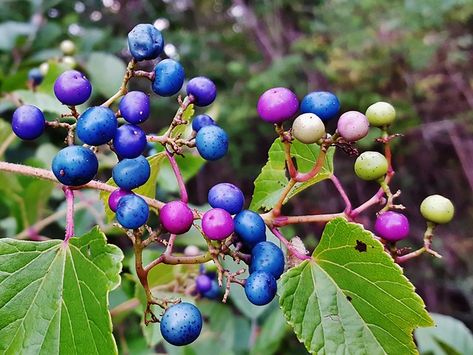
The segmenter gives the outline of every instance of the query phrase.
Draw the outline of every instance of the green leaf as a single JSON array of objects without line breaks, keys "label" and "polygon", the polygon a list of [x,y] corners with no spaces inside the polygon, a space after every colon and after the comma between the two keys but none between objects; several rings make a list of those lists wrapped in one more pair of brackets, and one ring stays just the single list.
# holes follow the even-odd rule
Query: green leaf
[{"label": "green leaf", "polygon": [[45,242],[31,242],[0,238],[0,353],[5,354],[113,354],[118,352],[112,333],[111,317],[108,311],[108,292],[119,285],[122,253],[118,247],[107,244],[105,235],[96,227],[85,236],[73,238],[65,245],[62,240],[53,240]]},{"label": "green leaf", "polygon": [[[268,153],[268,161],[263,168],[261,172],[254,182],[255,187],[250,207],[250,209],[255,210],[261,209],[268,210],[272,209],[278,200],[283,190],[289,181],[286,175],[285,162],[284,145],[278,137],[272,145]],[[316,144],[307,145],[294,140],[291,147],[291,153],[296,162],[299,171],[304,172],[308,172],[314,166],[320,151],[320,146]],[[333,173],[333,164],[334,148],[330,148],[327,153],[323,167],[317,175],[308,181],[296,184],[289,194],[284,203],[290,198],[309,187],[319,182],[329,178]]]},{"label": "green leaf", "polygon": [[[150,165],[151,170],[150,177],[146,183],[133,191],[134,192],[141,195],[152,198],[156,198],[156,183],[157,177],[163,161],[166,157],[165,153],[162,152],[147,158]],[[108,199],[111,193],[106,191],[100,191],[100,198],[104,204],[107,220],[110,221],[114,218],[115,214],[113,211],[111,211],[108,205]],[[106,183],[109,185],[117,187],[117,186],[111,177]]]},{"label": "green leaf", "polygon": [[415,330],[415,336],[419,350],[422,354],[431,352],[437,355],[464,354],[473,354],[473,333],[459,320],[449,316],[434,313],[430,313],[435,323],[435,327],[419,329]]},{"label": "green leaf", "polygon": [[176,137],[179,135],[184,135],[185,137],[185,133],[190,133],[192,130],[189,123],[193,120],[191,120],[195,112],[194,108],[194,104],[189,104],[185,110],[182,115],[182,120],[187,121],[189,122],[186,124],[179,125],[174,128],[172,132],[172,137]]},{"label": "green leaf", "polygon": [[265,321],[262,327],[261,332],[257,338],[255,343],[251,350],[250,355],[256,355],[260,354],[271,355],[276,353],[280,346],[283,339],[287,332],[287,325],[283,314],[280,309],[275,309]]},{"label": "green leaf", "polygon": [[58,100],[51,95],[39,92],[34,92],[26,90],[15,90],[12,94],[17,96],[24,104],[28,104],[36,106],[42,110],[42,111],[60,114],[67,112],[67,108],[61,104]]},{"label": "green leaf", "polygon": [[309,352],[333,354],[338,353],[397,354],[417,354],[412,335],[414,329],[421,326],[430,326],[434,323],[426,311],[422,300],[415,292],[414,287],[403,274],[401,269],[384,250],[382,244],[374,238],[372,233],[363,229],[361,225],[348,222],[341,217],[327,224],[319,244],[314,252],[311,260],[302,263],[284,274],[280,283],[280,304],[288,322],[293,328],[300,341],[304,343]]},{"label": "green leaf", "polygon": [[35,32],[35,25],[28,23],[9,21],[0,24],[0,50],[9,51],[15,47],[19,38],[23,36],[25,37]]},{"label": "green leaf", "polygon": [[118,58],[116,56],[100,52],[95,52],[90,55],[86,64],[86,68],[94,90],[94,94],[99,94],[105,97],[110,97],[116,93],[120,87],[126,70],[125,64]]},{"label": "green leaf", "polygon": [[[47,94],[53,93],[54,84],[59,75],[63,73],[66,70],[70,67],[53,59],[48,61],[48,70],[42,82],[38,87],[37,91]],[[63,111],[68,110],[63,107]]]},{"label": "green leaf", "polygon": [[[2,119],[0,119],[0,146],[2,146],[2,145],[13,132],[10,123]],[[0,151],[0,159],[3,155]]]}]

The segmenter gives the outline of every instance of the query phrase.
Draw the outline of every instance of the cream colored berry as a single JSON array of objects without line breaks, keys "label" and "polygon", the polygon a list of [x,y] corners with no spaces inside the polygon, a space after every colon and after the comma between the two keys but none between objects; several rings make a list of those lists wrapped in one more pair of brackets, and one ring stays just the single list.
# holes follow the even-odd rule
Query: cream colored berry
[{"label": "cream colored berry", "polygon": [[420,211],[423,217],[428,220],[435,223],[442,224],[450,222],[453,218],[455,209],[453,203],[449,199],[437,194],[426,197],[423,201],[420,206]]},{"label": "cream colored berry", "polygon": [[298,116],[294,121],[292,127],[292,132],[294,137],[303,143],[309,144],[317,142],[320,139],[325,136],[325,127],[321,119],[316,115],[312,113],[305,113]]}]

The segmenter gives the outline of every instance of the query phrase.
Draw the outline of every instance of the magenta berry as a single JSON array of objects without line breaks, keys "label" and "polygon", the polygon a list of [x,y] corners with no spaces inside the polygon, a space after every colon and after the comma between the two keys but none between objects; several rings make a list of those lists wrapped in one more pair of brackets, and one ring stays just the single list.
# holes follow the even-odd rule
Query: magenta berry
[{"label": "magenta berry", "polygon": [[356,111],[348,111],[341,115],[338,121],[337,126],[338,133],[347,141],[351,142],[356,141],[363,138],[368,134],[369,128],[369,122],[366,116],[360,112]]},{"label": "magenta berry", "polygon": [[389,241],[394,242],[401,240],[407,237],[409,233],[409,222],[406,216],[400,213],[392,211],[388,211],[379,215],[376,220],[375,225],[375,231],[378,236],[384,239]]},{"label": "magenta berry", "polygon": [[119,188],[115,190],[110,194],[108,201],[109,208],[115,213],[120,199],[125,196],[133,193],[133,192],[120,188]]},{"label": "magenta berry", "polygon": [[271,123],[279,123],[291,118],[298,110],[299,102],[296,95],[289,89],[282,87],[276,87],[268,90],[263,93],[258,100],[257,109],[259,116],[265,121]]},{"label": "magenta berry", "polygon": [[171,201],[164,205],[160,211],[160,216],[162,224],[166,230],[173,234],[182,234],[186,232],[191,228],[193,221],[193,213],[186,203],[177,200],[175,201]]},{"label": "magenta berry", "polygon": [[232,234],[234,230],[234,225],[233,220],[231,216],[228,212],[223,209],[219,208],[215,208],[208,211],[203,215],[202,220],[202,227],[203,231],[208,238],[214,240],[221,240],[226,238]]}]

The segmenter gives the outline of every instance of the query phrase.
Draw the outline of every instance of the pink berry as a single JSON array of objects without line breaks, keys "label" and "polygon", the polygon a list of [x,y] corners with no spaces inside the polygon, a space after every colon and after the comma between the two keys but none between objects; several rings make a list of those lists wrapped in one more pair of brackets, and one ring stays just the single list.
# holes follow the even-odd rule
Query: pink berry
[{"label": "pink berry", "polygon": [[258,113],[263,120],[270,123],[278,123],[289,119],[297,112],[299,103],[296,95],[289,89],[282,87],[275,87],[277,88],[272,88],[264,92],[260,97],[257,106]]},{"label": "pink berry", "polygon": [[394,242],[401,240],[407,237],[409,233],[409,222],[406,216],[400,213],[391,211],[387,211],[379,215],[375,223],[375,231],[378,236],[384,239],[389,241]]},{"label": "pink berry", "polygon": [[109,197],[108,202],[110,209],[115,213],[120,199],[125,196],[131,194],[133,194],[133,192],[124,189],[118,188],[111,193]]},{"label": "pink berry", "polygon": [[339,134],[346,140],[351,142],[356,141],[363,138],[368,134],[369,128],[369,122],[366,116],[360,112],[356,111],[348,111],[341,115],[338,121],[337,128]]},{"label": "pink berry", "polygon": [[220,208],[215,208],[208,211],[203,215],[202,220],[202,227],[203,231],[208,238],[214,240],[221,240],[226,238],[232,234],[234,230],[234,225],[233,220],[230,214],[226,211]]},{"label": "pink berry", "polygon": [[160,211],[160,216],[161,222],[165,229],[169,232],[173,234],[182,234],[186,232],[191,228],[193,221],[193,213],[186,203],[179,201],[171,201],[163,206]]}]

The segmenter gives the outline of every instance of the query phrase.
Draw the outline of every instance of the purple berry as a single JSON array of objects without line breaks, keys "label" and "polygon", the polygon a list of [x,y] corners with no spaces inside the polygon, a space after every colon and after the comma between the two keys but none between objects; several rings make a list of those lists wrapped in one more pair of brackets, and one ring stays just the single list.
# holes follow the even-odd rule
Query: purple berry
[{"label": "purple berry", "polygon": [[32,140],[38,138],[43,132],[45,128],[45,120],[43,112],[35,106],[31,105],[24,105],[19,107],[14,111],[12,119],[12,128],[14,133],[20,138],[24,140]]},{"label": "purple berry", "polygon": [[108,201],[109,208],[115,213],[118,206],[119,200],[123,197],[127,195],[133,194],[133,192],[125,190],[121,188],[119,188],[115,190],[110,194]]},{"label": "purple berry", "polygon": [[277,88],[272,88],[264,92],[260,97],[258,101],[257,108],[258,113],[263,120],[270,123],[279,123],[291,118],[296,113],[298,109],[299,102],[296,95],[289,89],[282,87],[275,87]]},{"label": "purple berry", "polygon": [[74,70],[69,70],[62,73],[56,80],[54,84],[54,92],[57,98],[61,103],[65,105],[72,106],[79,105],[87,101],[91,95],[92,89],[91,85],[89,81],[81,72]]},{"label": "purple berry", "polygon": [[124,96],[120,102],[119,107],[120,112],[122,117],[128,122],[134,124],[142,123],[149,117],[150,111],[150,99],[148,95],[143,92],[139,91],[131,91]]},{"label": "purple berry", "polygon": [[221,208],[225,210],[231,214],[235,214],[239,213],[242,209],[244,204],[244,196],[242,192],[239,188],[232,184],[228,183],[220,183],[210,188],[208,195],[208,201],[210,205],[214,208]]},{"label": "purple berry", "polygon": [[369,122],[366,116],[360,112],[356,111],[348,111],[341,115],[337,123],[337,130],[340,135],[346,140],[350,142],[359,140],[363,138],[368,134],[369,128]]},{"label": "purple berry", "polygon": [[206,275],[202,274],[198,276],[197,276],[195,280],[196,285],[196,289],[200,294],[204,293],[208,291],[212,288],[212,279]]},{"label": "purple berry", "polygon": [[197,115],[192,121],[192,129],[197,132],[203,127],[206,126],[212,125],[216,125],[215,121],[209,116],[205,114],[200,114],[202,115]]},{"label": "purple berry", "polygon": [[377,235],[382,238],[389,241],[394,242],[401,240],[407,237],[409,233],[409,222],[406,216],[400,213],[391,211],[387,211],[379,215],[376,220],[374,229]]},{"label": "purple berry", "polygon": [[194,98],[194,104],[197,106],[206,106],[210,104],[215,100],[217,93],[216,87],[214,83],[209,79],[205,77],[199,76],[201,77],[196,77],[190,80],[187,85],[187,95],[192,95]]},{"label": "purple berry", "polygon": [[226,211],[220,208],[215,208],[208,211],[203,215],[202,220],[202,227],[203,231],[208,238],[212,240],[221,240],[226,238],[232,234],[234,230],[234,225],[233,220],[230,214]]},{"label": "purple berry", "polygon": [[118,128],[114,137],[113,142],[114,147],[115,151],[120,158],[128,158],[132,159],[137,157],[142,154],[146,147],[147,143],[146,135],[143,130],[139,127],[135,125],[129,124],[125,124]]},{"label": "purple berry", "polygon": [[193,221],[193,213],[186,203],[177,200],[166,203],[161,209],[160,214],[161,222],[165,229],[169,232],[173,234],[182,234],[186,232],[191,228]]}]

